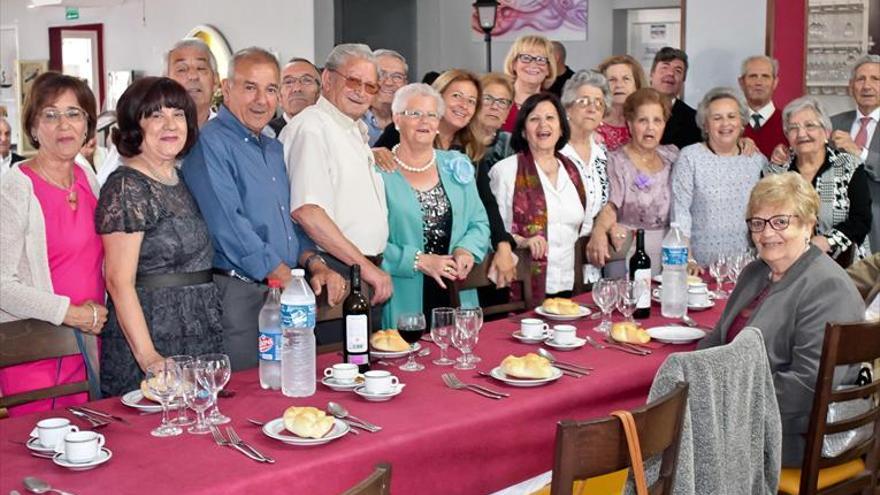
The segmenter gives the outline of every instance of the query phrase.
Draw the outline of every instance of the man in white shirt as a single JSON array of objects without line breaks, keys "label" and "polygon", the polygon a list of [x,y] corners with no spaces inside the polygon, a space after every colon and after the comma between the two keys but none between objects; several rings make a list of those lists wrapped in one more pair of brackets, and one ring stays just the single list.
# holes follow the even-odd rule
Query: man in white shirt
[{"label": "man in white shirt", "polygon": [[742,64],[741,74],[738,80],[748,105],[749,121],[744,130],[744,135],[754,140],[758,148],[766,157],[770,157],[775,147],[781,144],[787,145],[788,142],[782,127],[781,112],[777,112],[772,98],[779,81],[778,72],[778,60],[762,55],[748,57]]},{"label": "man in white shirt", "polygon": [[14,163],[24,160],[24,157],[11,152],[11,126],[8,122],[5,117],[0,117],[0,176],[6,173]]},{"label": "man in white shirt", "polygon": [[379,70],[379,91],[375,96],[370,107],[363,117],[363,121],[367,125],[369,137],[369,145],[372,147],[392,120],[391,104],[397,90],[404,86],[408,81],[408,66],[404,57],[396,51],[387,49],[378,49],[374,53]]},{"label": "man in white shirt", "polygon": [[277,137],[291,119],[300,113],[303,109],[316,103],[320,94],[321,86],[320,75],[316,67],[308,60],[296,57],[291,59],[284,67],[281,74],[280,103],[282,110],[281,115],[270,121],[269,125]]},{"label": "man in white shirt", "polygon": [[834,131],[831,138],[835,146],[861,158],[868,176],[872,202],[872,226],[869,236],[871,251],[875,253],[880,252],[880,132],[876,132],[880,118],[880,55],[866,55],[857,61],[853,68],[849,88],[856,105],[856,110],[840,113],[831,118]]},{"label": "man in white shirt", "polygon": [[379,89],[377,63],[369,47],[362,44],[343,44],[334,48],[328,57],[322,75],[322,95],[316,104],[305,109],[283,129],[279,137],[282,143],[291,184],[291,215],[321,249],[346,266],[360,264],[363,281],[373,289],[372,302],[374,307],[391,297],[392,287],[390,276],[379,268],[388,237],[387,210],[383,181],[373,165],[373,154],[368,144],[366,125],[361,120]]}]

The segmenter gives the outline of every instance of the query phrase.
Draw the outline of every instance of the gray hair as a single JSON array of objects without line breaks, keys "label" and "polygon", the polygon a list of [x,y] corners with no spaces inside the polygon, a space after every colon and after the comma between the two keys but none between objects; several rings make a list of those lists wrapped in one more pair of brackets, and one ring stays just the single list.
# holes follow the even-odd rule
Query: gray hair
[{"label": "gray hair", "polygon": [[862,57],[855,62],[852,69],[850,81],[854,80],[857,72],[861,66],[870,63],[876,63],[880,64],[880,55],[874,54],[867,54]]},{"label": "gray hair", "polygon": [[766,62],[770,64],[772,68],[772,75],[774,79],[777,78],[778,74],[779,63],[777,59],[763,55],[755,55],[747,58],[742,62],[740,74],[741,77],[745,76],[747,72],[747,68],[748,64],[754,61],[762,61]]},{"label": "gray hair", "polygon": [[373,52],[373,56],[377,59],[380,57],[391,57],[396,59],[400,61],[404,66],[404,72],[408,75],[409,69],[408,64],[404,56],[398,52],[394,50],[388,49],[378,49]]},{"label": "gray hair", "polygon": [[607,113],[612,104],[611,99],[611,94],[605,77],[602,73],[591,70],[580,70],[573,75],[565,84],[562,91],[561,100],[563,107],[567,109],[572,106],[577,98],[578,91],[584,86],[590,86],[601,90],[605,104],[603,112]]},{"label": "gray hair", "polygon": [[815,97],[807,95],[796,99],[790,102],[784,109],[782,113],[783,129],[787,129],[792,115],[806,109],[811,109],[818,117],[825,130],[829,132],[833,129],[830,119],[822,104]]},{"label": "gray hair", "polygon": [[175,43],[170,50],[165,53],[163,57],[166,77],[169,73],[168,66],[171,59],[171,54],[176,51],[183,48],[193,48],[203,51],[207,56],[208,61],[211,68],[214,73],[219,76],[216,60],[208,45],[202,40],[198,38],[191,37],[182,39]]},{"label": "gray hair", "polygon": [[372,63],[378,75],[378,68],[374,54],[368,45],[362,44],[351,43],[349,44],[342,44],[335,46],[328,56],[324,65],[325,70],[337,70],[348,62],[352,58],[358,58],[363,59]]},{"label": "gray hair", "polygon": [[228,67],[228,77],[230,80],[234,79],[236,68],[239,63],[243,61],[255,61],[269,64],[274,66],[280,75],[281,68],[277,58],[270,52],[260,47],[252,46],[238,51],[233,55]]},{"label": "gray hair", "polygon": [[431,86],[423,83],[411,83],[402,87],[396,91],[391,105],[392,113],[397,114],[403,112],[411,99],[418,96],[425,96],[433,98],[437,105],[437,113],[442,117],[445,112],[445,103],[440,93]]},{"label": "gray hair", "polygon": [[709,90],[704,96],[698,106],[696,116],[696,122],[702,133],[703,139],[706,139],[708,135],[707,130],[706,120],[708,116],[709,106],[715,101],[722,99],[731,99],[735,101],[738,107],[741,121],[743,126],[748,125],[748,110],[743,100],[733,88],[725,87],[716,87]]}]

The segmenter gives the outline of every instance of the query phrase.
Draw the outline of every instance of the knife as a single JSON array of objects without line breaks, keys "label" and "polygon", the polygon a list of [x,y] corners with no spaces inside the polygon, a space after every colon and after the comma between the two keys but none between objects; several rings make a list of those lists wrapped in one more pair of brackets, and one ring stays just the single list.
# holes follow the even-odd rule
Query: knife
[{"label": "knife", "polygon": [[87,407],[81,406],[71,406],[70,409],[75,409],[85,413],[108,419],[112,419],[126,424],[130,424],[125,418],[115,415],[92,409]]}]

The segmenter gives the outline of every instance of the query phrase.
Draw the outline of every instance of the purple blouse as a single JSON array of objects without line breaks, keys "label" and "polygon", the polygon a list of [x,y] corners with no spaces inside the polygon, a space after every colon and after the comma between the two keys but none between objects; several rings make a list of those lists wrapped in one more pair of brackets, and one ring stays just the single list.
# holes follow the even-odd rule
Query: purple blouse
[{"label": "purple blouse", "polygon": [[675,145],[661,145],[656,149],[664,168],[655,173],[648,174],[638,169],[626,154],[622,147],[608,154],[607,172],[609,183],[609,202],[616,206],[618,222],[632,228],[661,229],[668,227],[670,208],[672,197],[670,176],[671,165],[677,158],[679,151]]}]

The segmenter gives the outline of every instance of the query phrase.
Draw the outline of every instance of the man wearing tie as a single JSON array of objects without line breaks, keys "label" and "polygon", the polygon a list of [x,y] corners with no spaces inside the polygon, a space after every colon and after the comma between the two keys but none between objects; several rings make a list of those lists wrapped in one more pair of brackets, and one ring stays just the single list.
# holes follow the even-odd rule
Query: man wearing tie
[{"label": "man wearing tie", "polygon": [[856,105],[856,110],[841,113],[832,117],[833,132],[831,138],[835,146],[861,158],[868,176],[872,202],[872,226],[869,235],[871,251],[875,253],[880,252],[880,132],[876,132],[880,118],[880,55],[865,55],[855,63],[850,81],[849,88]]},{"label": "man wearing tie", "polygon": [[749,124],[745,127],[744,136],[752,139],[763,154],[769,158],[774,148],[780,144],[787,144],[787,139],[783,130],[781,112],[777,112],[772,98],[778,83],[778,61],[766,56],[760,55],[747,58],[742,64],[741,75],[738,80],[747,102],[749,115]]}]

